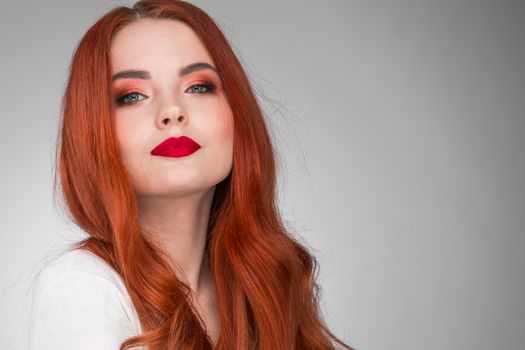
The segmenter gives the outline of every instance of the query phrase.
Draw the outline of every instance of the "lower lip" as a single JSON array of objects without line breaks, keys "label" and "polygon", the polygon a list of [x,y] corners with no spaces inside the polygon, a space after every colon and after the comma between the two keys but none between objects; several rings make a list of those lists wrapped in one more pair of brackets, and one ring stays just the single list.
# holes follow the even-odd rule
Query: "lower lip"
[{"label": "lower lip", "polygon": [[176,158],[187,156],[193,153],[199,149],[201,147],[197,148],[192,148],[178,147],[176,148],[171,148],[160,151],[156,153],[152,153],[152,156],[153,155]]}]

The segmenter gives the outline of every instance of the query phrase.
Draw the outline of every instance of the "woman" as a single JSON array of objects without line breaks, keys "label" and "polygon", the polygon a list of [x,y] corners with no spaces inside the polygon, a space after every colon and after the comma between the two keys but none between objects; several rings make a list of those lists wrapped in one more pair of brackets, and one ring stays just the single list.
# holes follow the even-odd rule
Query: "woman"
[{"label": "woman", "polygon": [[138,1],[132,8],[118,7],[106,14],[88,30],[75,51],[63,103],[57,165],[63,199],[72,218],[89,236],[44,269],[39,278],[32,307],[30,348],[35,349],[129,349],[138,345],[152,349],[334,349],[333,340],[347,349],[352,349],[333,335],[324,324],[318,305],[318,287],[315,281],[316,259],[287,232],[280,218],[275,199],[275,156],[264,120],[248,79],[225,37],[210,17],[199,8],[184,1]]}]

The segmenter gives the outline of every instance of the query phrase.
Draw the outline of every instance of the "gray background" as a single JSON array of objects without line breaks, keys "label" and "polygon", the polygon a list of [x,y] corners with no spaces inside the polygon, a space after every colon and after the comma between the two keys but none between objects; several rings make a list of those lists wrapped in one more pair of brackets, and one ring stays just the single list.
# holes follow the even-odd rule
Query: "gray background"
[{"label": "gray background", "polygon": [[[266,1],[193,1],[215,18],[230,40],[253,81],[272,128],[280,154],[280,205],[291,230],[301,235],[319,259],[322,309],[332,331],[358,349],[525,349],[525,73],[525,2],[504,0],[480,1],[454,0]],[[80,37],[97,18],[115,5],[133,2],[56,0],[5,2],[0,12],[0,90],[2,113],[0,133],[2,169],[0,187],[1,234],[0,239],[0,349],[26,349],[31,281],[41,265],[82,234],[64,221],[51,203],[53,155],[59,108],[71,55]]]}]

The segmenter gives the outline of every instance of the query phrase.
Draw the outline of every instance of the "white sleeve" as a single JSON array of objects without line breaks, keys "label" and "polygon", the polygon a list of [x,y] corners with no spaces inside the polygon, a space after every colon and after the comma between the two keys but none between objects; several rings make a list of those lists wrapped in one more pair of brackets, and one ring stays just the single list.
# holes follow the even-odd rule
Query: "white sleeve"
[{"label": "white sleeve", "polygon": [[133,335],[133,330],[125,309],[122,294],[116,286],[109,280],[92,273],[81,271],[68,271],[61,275],[39,280],[33,296],[31,315],[30,338],[30,350],[72,350],[118,350],[122,342]]}]

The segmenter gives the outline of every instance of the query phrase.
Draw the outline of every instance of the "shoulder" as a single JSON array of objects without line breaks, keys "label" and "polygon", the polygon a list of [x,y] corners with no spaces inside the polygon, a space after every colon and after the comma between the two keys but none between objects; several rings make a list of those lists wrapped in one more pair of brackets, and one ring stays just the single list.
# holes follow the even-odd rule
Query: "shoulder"
[{"label": "shoulder", "polygon": [[82,275],[86,278],[103,279],[112,284],[118,287],[123,283],[121,278],[115,270],[106,262],[101,258],[89,251],[78,249],[74,249],[65,252],[43,267],[37,279],[37,286],[48,285],[58,281],[73,274],[78,275]]},{"label": "shoulder", "polygon": [[64,296],[72,291],[83,295],[94,293],[98,295],[105,293],[117,299],[124,306],[130,306],[131,300],[121,276],[105,261],[90,251],[76,249],[65,252],[43,267],[37,278],[33,293],[34,304],[40,298],[47,296],[47,298],[54,296]]},{"label": "shoulder", "polygon": [[65,348],[85,339],[90,339],[86,346],[105,348],[103,344],[112,344],[118,347],[118,343],[133,335],[139,334],[141,330],[137,315],[125,286],[120,276],[109,264],[99,257],[88,251],[76,249],[65,252],[43,268],[37,278],[33,293],[31,312],[30,349]]}]

